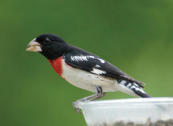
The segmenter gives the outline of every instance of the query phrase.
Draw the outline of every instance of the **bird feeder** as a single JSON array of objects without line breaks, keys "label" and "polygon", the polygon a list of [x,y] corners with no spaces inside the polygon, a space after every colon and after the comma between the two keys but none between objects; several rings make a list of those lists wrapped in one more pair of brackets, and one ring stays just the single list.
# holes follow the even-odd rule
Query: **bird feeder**
[{"label": "bird feeder", "polygon": [[80,102],[78,105],[80,109],[81,109],[85,119],[88,126],[173,126],[173,98],[136,98],[132,99],[114,100],[93,101],[85,102]]}]

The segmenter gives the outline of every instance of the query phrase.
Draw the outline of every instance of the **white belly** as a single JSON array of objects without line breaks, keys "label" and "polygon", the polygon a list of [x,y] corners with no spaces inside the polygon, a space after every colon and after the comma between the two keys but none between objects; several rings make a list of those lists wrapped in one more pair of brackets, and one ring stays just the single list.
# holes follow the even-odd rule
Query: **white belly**
[{"label": "white belly", "polygon": [[112,92],[117,90],[117,81],[114,79],[105,77],[98,75],[83,71],[79,69],[73,68],[65,63],[63,59],[62,67],[63,71],[62,76],[64,79],[70,83],[75,86],[89,91],[96,92],[96,88],[97,86],[101,86],[103,90],[103,92]]}]

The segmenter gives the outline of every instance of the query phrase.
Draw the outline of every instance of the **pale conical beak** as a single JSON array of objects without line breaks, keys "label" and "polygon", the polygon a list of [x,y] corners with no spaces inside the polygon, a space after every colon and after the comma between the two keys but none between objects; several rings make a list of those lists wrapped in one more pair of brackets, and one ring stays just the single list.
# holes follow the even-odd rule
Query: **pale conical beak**
[{"label": "pale conical beak", "polygon": [[42,52],[42,50],[39,43],[35,41],[35,39],[31,41],[28,45],[26,49],[26,51],[37,52]]}]

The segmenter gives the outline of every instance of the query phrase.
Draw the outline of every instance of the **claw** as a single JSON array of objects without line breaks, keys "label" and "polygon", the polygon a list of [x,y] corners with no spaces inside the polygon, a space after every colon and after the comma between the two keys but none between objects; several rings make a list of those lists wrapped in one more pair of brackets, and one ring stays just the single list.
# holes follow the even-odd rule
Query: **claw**
[{"label": "claw", "polygon": [[74,108],[77,113],[81,114],[81,111],[78,105],[80,103],[77,101],[75,102],[72,103],[72,104]]}]

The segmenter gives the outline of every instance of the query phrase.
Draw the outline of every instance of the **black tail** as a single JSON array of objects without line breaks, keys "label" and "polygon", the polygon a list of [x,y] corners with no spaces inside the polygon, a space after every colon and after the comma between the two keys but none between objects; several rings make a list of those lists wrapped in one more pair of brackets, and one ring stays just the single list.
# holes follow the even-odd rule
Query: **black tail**
[{"label": "black tail", "polygon": [[138,91],[134,91],[137,95],[143,98],[151,98],[151,96],[147,94],[147,93],[143,91],[143,92],[136,90]]},{"label": "black tail", "polygon": [[143,98],[150,98],[151,96],[146,93],[142,88],[141,86],[134,82],[131,82],[127,80],[118,80],[118,83],[120,87],[119,86],[119,90],[125,93],[132,95],[136,95]]}]

